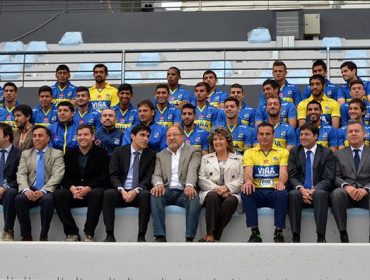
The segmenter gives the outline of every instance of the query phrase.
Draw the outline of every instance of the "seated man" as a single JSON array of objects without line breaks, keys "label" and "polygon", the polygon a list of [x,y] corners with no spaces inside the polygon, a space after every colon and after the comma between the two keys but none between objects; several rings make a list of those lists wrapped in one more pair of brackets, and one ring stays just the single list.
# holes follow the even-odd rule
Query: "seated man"
[{"label": "seated man", "polygon": [[64,157],[65,161],[65,172],[62,184],[62,188],[55,190],[53,195],[57,212],[60,219],[63,225],[66,236],[65,241],[73,242],[81,240],[77,226],[71,212],[71,207],[88,207],[83,240],[86,242],[93,242],[95,229],[99,221],[100,214],[102,209],[103,195],[109,181],[109,157],[106,149],[97,146],[93,144],[94,137],[93,128],[86,124],[82,124],[77,129],[77,136],[78,146],[67,152]]},{"label": "seated man", "polygon": [[150,195],[149,191],[151,187],[151,178],[154,172],[156,152],[148,148],[148,144],[151,131],[149,127],[145,125],[136,125],[131,131],[131,137],[132,141],[131,145],[127,145],[116,148],[112,156],[110,163],[110,178],[113,188],[109,189],[104,193],[103,208],[103,214],[107,235],[105,242],[115,242],[114,229],[115,211],[115,207],[131,207],[129,206],[139,207],[139,228],[137,242],[145,242],[145,237],[147,230],[148,223],[150,219]]},{"label": "seated man", "polygon": [[336,169],[334,185],[335,189],[331,194],[331,203],[332,211],[340,233],[340,239],[342,243],[347,243],[349,240],[347,230],[347,208],[358,207],[366,209],[369,209],[370,199],[369,193],[370,187],[370,148],[364,145],[364,140],[366,133],[362,123],[353,119],[348,121],[347,130],[346,130],[349,146],[344,149],[339,150],[335,153],[336,163]]},{"label": "seated man", "polygon": [[4,222],[4,228],[3,241],[14,241],[14,226],[16,215],[14,207],[14,200],[18,192],[18,186],[17,181],[16,174],[20,159],[21,155],[21,151],[17,148],[12,145],[13,139],[13,132],[11,126],[7,124],[0,123],[0,195],[0,202],[3,206]]},{"label": "seated man", "polygon": [[258,215],[257,208],[264,207],[274,208],[274,223],[275,227],[274,242],[284,242],[283,231],[285,227],[285,220],[288,207],[288,194],[285,188],[288,178],[287,168],[289,152],[285,149],[276,147],[273,143],[274,135],[274,128],[272,124],[263,122],[257,126],[257,138],[259,142],[257,147],[250,149],[245,152],[243,157],[244,165],[244,184],[241,189],[241,195],[244,209],[246,216],[247,227],[251,227],[251,235],[248,242],[262,242],[258,225]]},{"label": "seated man", "polygon": [[198,224],[200,208],[199,197],[195,189],[197,181],[197,171],[199,167],[201,158],[201,151],[198,149],[184,143],[184,135],[182,129],[176,126],[171,126],[166,133],[168,148],[157,154],[155,170],[152,179],[152,183],[153,187],[151,191],[152,195],[151,200],[151,209],[153,220],[153,232],[157,242],[167,242],[166,236],[165,213],[165,205],[176,205],[186,208],[186,242],[192,242],[195,237]]},{"label": "seated man", "polygon": [[18,219],[20,223],[22,241],[32,241],[31,228],[31,222],[29,216],[29,209],[37,206],[41,206],[41,228],[40,241],[47,241],[50,224],[54,214],[54,203],[52,194],[61,182],[63,178],[65,168],[62,151],[49,147],[48,144],[51,138],[51,133],[49,129],[43,126],[35,126],[33,129],[33,140],[34,148],[22,152],[21,158],[17,174],[17,182],[19,186],[19,193],[15,199],[15,208]]},{"label": "seated man", "polygon": [[331,150],[317,143],[319,135],[319,129],[315,124],[309,123],[305,123],[300,129],[300,145],[296,146],[290,150],[288,165],[289,183],[291,189],[289,193],[289,215],[293,236],[292,242],[300,242],[301,220],[302,207],[313,207],[316,225],[317,243],[326,243],[325,238],[329,200],[329,195],[332,188],[332,184],[334,180],[335,168],[335,158]]}]

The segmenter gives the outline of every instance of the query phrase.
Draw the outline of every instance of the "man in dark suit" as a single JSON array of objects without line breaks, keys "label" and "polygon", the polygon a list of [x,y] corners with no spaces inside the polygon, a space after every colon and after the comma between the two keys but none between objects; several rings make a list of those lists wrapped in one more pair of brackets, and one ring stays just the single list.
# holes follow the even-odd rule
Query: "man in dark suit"
[{"label": "man in dark suit", "polygon": [[0,123],[0,202],[3,206],[4,222],[4,228],[3,241],[14,241],[14,226],[16,215],[14,205],[14,200],[18,192],[18,185],[16,179],[16,174],[20,159],[21,151],[17,148],[12,145],[13,139],[13,134],[12,127],[9,125],[4,123]]},{"label": "man in dark suit", "polygon": [[15,208],[18,219],[20,223],[21,231],[22,241],[32,241],[31,228],[31,222],[29,216],[29,209],[37,206],[41,206],[41,226],[40,241],[47,241],[50,224],[54,214],[54,203],[52,194],[62,181],[64,173],[64,166],[63,153],[59,150],[49,147],[48,144],[51,138],[51,131],[47,128],[37,124],[33,129],[33,140],[34,148],[29,149],[22,152],[17,174],[17,180],[19,193],[15,199]]},{"label": "man in dark suit", "polygon": [[319,128],[311,123],[306,123],[301,126],[300,135],[300,140],[301,144],[291,149],[288,162],[289,184],[291,189],[289,193],[289,215],[293,236],[292,242],[300,242],[301,220],[302,207],[313,207],[316,226],[317,240],[318,243],[326,242],[325,237],[330,193],[334,179],[335,165],[335,158],[331,150],[316,143],[319,133]]},{"label": "man in dark suit", "polygon": [[112,155],[109,168],[111,184],[113,188],[106,190],[104,194],[103,207],[103,214],[107,235],[105,242],[115,242],[114,229],[115,211],[115,207],[126,207],[130,206],[139,207],[139,229],[137,242],[145,242],[145,237],[147,230],[148,223],[150,219],[150,200],[151,178],[154,171],[156,152],[148,148],[148,144],[151,130],[147,125],[137,125],[131,131],[131,137],[132,141],[131,145],[127,145],[116,148]]},{"label": "man in dark suit", "polygon": [[347,215],[346,208],[357,207],[369,209],[370,199],[369,191],[370,189],[370,149],[364,145],[364,139],[366,135],[365,129],[360,121],[352,119],[348,121],[346,133],[349,144],[349,147],[340,150],[335,153],[336,163],[336,167],[335,180],[334,184],[335,188],[331,195],[331,206],[340,234],[341,243],[345,243],[349,242],[347,231]]},{"label": "man in dark suit", "polygon": [[88,207],[87,216],[84,231],[84,236],[83,240],[86,242],[94,242],[94,234],[101,212],[104,192],[109,181],[109,159],[108,152],[104,149],[93,144],[94,138],[93,127],[86,124],[81,124],[77,130],[77,137],[78,147],[68,151],[64,157],[65,161],[65,174],[62,183],[62,188],[55,191],[53,195],[57,212],[60,219],[63,225],[66,237],[65,241],[81,241],[79,231],[71,212],[71,207]]}]

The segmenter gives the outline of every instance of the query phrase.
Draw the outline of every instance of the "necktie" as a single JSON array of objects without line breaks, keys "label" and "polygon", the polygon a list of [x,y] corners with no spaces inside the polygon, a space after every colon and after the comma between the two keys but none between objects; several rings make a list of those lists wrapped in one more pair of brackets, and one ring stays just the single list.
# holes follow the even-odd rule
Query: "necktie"
[{"label": "necktie", "polygon": [[304,187],[307,189],[311,189],[312,187],[312,169],[311,156],[310,156],[312,152],[311,151],[307,151],[306,154],[306,163],[305,174],[305,178]]},{"label": "necktie", "polygon": [[355,149],[353,150],[355,154],[354,158],[355,168],[356,166],[356,171],[358,170],[360,161],[360,157],[359,154],[360,150],[359,149]]},{"label": "necktie", "polygon": [[0,186],[3,186],[4,185],[5,175],[4,177],[5,165],[5,154],[6,150],[1,150],[0,153],[1,153],[0,162]]},{"label": "necktie", "polygon": [[132,168],[133,168],[132,186],[132,189],[136,188],[139,182],[139,159],[140,153],[136,151],[135,153],[134,151],[134,160]]},{"label": "necktie", "polygon": [[45,183],[44,180],[44,174],[45,170],[44,161],[44,152],[42,151],[37,152],[38,156],[36,175],[36,184],[35,186],[37,189],[38,190],[42,189]]}]

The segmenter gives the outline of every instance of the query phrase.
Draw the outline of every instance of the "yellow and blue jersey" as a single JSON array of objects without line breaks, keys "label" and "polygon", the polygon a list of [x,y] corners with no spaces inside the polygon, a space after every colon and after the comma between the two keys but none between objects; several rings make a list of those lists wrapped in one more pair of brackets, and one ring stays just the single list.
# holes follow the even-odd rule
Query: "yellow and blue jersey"
[{"label": "yellow and blue jersey", "polygon": [[[152,122],[152,123],[148,125],[151,130],[148,146],[152,149],[157,152],[159,152],[164,149],[167,148],[166,136],[167,128],[161,125],[154,122]],[[130,126],[126,131],[122,142],[122,146],[125,145],[131,144],[131,133],[133,126]]]},{"label": "yellow and blue jersey", "polygon": [[174,90],[172,90],[170,89],[168,101],[171,105],[179,105],[182,101],[187,100],[190,104],[191,102],[191,93],[186,89],[181,87],[181,85],[178,85],[178,88]]},{"label": "yellow and blue jersey", "polygon": [[15,110],[15,106],[11,108],[6,107],[4,103],[0,108],[0,123],[5,123],[9,125],[15,130],[17,129],[17,127],[15,123],[15,119],[13,113],[14,108]]},{"label": "yellow and blue jersey", "polygon": [[163,109],[158,108],[158,105],[156,105],[154,120],[154,122],[155,122],[167,128],[172,126],[175,124],[181,124],[181,111],[175,107],[175,106],[168,103],[166,107]]},{"label": "yellow and blue jersey", "polygon": [[[321,120],[325,123],[332,125],[332,118],[335,117],[341,117],[340,112],[340,108],[338,102],[330,98],[329,98],[325,95],[323,95],[323,97],[320,103],[322,108],[323,113],[321,116]],[[297,110],[298,118],[298,120],[305,119],[309,123],[309,119],[306,114],[307,108],[307,104],[314,99],[311,95],[311,97],[299,103]]]},{"label": "yellow and blue jersey", "polygon": [[[341,121],[341,126],[347,125],[348,121],[349,119],[350,121],[349,110],[349,102],[345,102],[347,103],[341,105],[340,107]],[[370,123],[370,103],[365,99],[363,99],[364,102],[366,106],[366,113],[364,117],[363,118],[363,123],[367,125],[369,125]]]},{"label": "yellow and blue jersey", "polygon": [[53,102],[57,107],[59,103],[63,101],[67,101],[69,102],[76,99],[76,91],[77,87],[73,85],[72,85],[70,81],[68,81],[67,85],[63,88],[60,87],[57,82],[53,85],[51,86],[53,98],[52,102]]},{"label": "yellow and blue jersey", "polygon": [[[347,138],[346,129],[347,131],[347,125],[341,127],[337,130],[338,140],[338,146],[341,147],[348,147],[349,145]],[[364,125],[365,131],[366,132],[365,139],[365,144],[366,146],[370,146],[370,126]]]},{"label": "yellow and blue jersey", "polygon": [[204,129],[208,131],[210,131],[213,125],[217,122],[218,114],[219,110],[216,108],[212,106],[207,102],[207,103],[203,108],[199,108],[198,106],[195,107],[196,113],[196,117],[195,124]]},{"label": "yellow and blue jersey", "polygon": [[98,131],[102,129],[102,126],[100,118],[101,118],[101,113],[92,109],[91,104],[90,104],[87,112],[82,113],[78,110],[78,106],[75,110],[74,116],[73,118],[75,122],[79,125],[83,124],[87,124],[93,127],[94,132]]},{"label": "yellow and blue jersey", "polygon": [[41,105],[36,106],[33,110],[32,120],[34,125],[37,125],[48,126],[53,123],[57,121],[58,121],[58,112],[56,107],[55,104],[51,104],[51,108],[49,110],[45,111],[42,109]]},{"label": "yellow and blue jersey", "polygon": [[95,137],[94,144],[98,146],[106,149],[108,153],[109,157],[111,157],[113,152],[115,148],[122,145],[124,133],[116,128],[111,129],[107,131],[103,128],[95,133]]},{"label": "yellow and blue jersey", "polygon": [[[288,144],[289,145],[296,145],[296,134],[294,129],[289,124],[283,122],[276,124],[274,127],[274,131],[275,137],[273,141],[274,141],[274,145],[279,148],[286,148]],[[252,143],[256,144],[258,143],[257,136],[257,127],[254,131],[254,142]]]},{"label": "yellow and blue jersey", "polygon": [[117,94],[118,90],[107,83],[106,83],[104,88],[102,89],[98,89],[95,85],[89,89],[90,95],[90,105],[91,103],[93,109],[101,112],[102,110],[113,107],[119,103],[119,100]]},{"label": "yellow and blue jersey", "polygon": [[[284,85],[281,86],[279,92],[279,97],[284,100],[293,103],[296,107],[302,100],[302,98],[301,93],[299,89],[296,85],[290,84],[286,79]],[[262,106],[266,105],[266,99],[263,93],[263,91],[261,91],[261,93],[258,106]]]},{"label": "yellow and blue jersey", "polygon": [[[207,100],[210,104],[212,106],[217,107],[222,103],[224,103],[224,100],[228,97],[228,93],[219,89],[215,88],[216,89],[212,92],[210,94]],[[191,104],[194,106],[196,106],[196,100],[195,93],[192,94],[192,99]]]},{"label": "yellow and blue jersey", "polygon": [[288,164],[289,151],[285,149],[276,147],[277,146],[273,145],[271,150],[267,152],[262,151],[259,145],[255,147],[246,151],[243,156],[243,166],[253,166],[253,182],[256,188],[273,188],[277,182],[279,178],[280,166],[287,166]]},{"label": "yellow and blue jersey", "polygon": [[[316,143],[328,148],[334,147],[338,147],[338,135],[337,131],[333,126],[325,124],[319,126],[319,135],[317,140]],[[297,136],[297,146],[300,142],[300,128],[297,128],[296,132]]]},{"label": "yellow and blue jersey", "polygon": [[188,132],[184,131],[184,138],[185,136],[184,142],[189,145],[193,146],[203,151],[206,150],[207,152],[209,148],[208,139],[209,132],[203,129],[202,129],[195,125],[194,129],[192,131]]},{"label": "yellow and blue jersey", "polygon": [[74,148],[78,146],[77,137],[77,129],[79,125],[73,120],[68,123],[60,123],[59,121],[52,124],[48,126],[51,132],[51,139],[49,143],[49,147],[50,146],[53,148],[61,150],[65,154],[67,150]]},{"label": "yellow and blue jersey", "polygon": [[[246,107],[241,107],[238,114],[238,121],[242,122],[240,123],[246,125],[252,128],[254,128],[255,124],[255,110],[252,108],[248,106],[244,106]],[[218,116],[217,123],[222,123],[226,121],[226,115],[224,111],[224,108],[222,108],[219,112]]]},{"label": "yellow and blue jersey", "polygon": [[[349,82],[342,84],[338,91],[338,98],[345,98],[345,102],[348,102],[353,99],[352,98],[350,94],[351,88],[350,90]],[[358,80],[361,80],[364,84],[365,95],[366,97],[370,95],[370,82],[362,80],[362,79],[358,77]]]},{"label": "yellow and blue jersey", "polygon": [[[335,85],[331,83],[327,78],[326,80],[326,84],[324,90],[325,95],[328,97],[333,99],[337,101],[339,88]],[[309,85],[304,89],[303,96],[303,100],[308,99],[311,95],[311,90]]]},{"label": "yellow and blue jersey", "polygon": [[137,108],[130,104],[128,109],[124,110],[120,110],[119,104],[111,108],[116,111],[117,117],[117,119],[116,128],[124,133],[129,127],[138,125],[140,122]]},{"label": "yellow and blue jersey", "polygon": [[[280,114],[280,118],[281,122],[285,122],[288,123],[289,119],[296,119],[297,117],[297,111],[295,106],[293,103],[285,101],[282,100]],[[262,106],[259,106],[256,111],[255,117],[255,121],[259,121],[264,122],[268,121],[268,114],[266,110],[266,105]]]}]

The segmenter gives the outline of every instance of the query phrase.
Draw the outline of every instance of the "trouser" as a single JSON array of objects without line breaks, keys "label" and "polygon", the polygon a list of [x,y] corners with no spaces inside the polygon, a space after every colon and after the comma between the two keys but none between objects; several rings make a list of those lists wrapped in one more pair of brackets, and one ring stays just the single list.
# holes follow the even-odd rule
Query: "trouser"
[{"label": "trouser", "polygon": [[3,206],[4,222],[4,231],[14,230],[15,219],[16,217],[15,204],[14,202],[16,197],[18,193],[18,190],[13,188],[6,188],[1,198],[0,202]]}]

